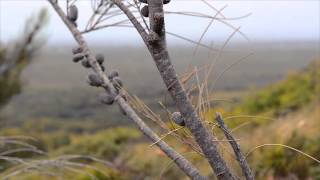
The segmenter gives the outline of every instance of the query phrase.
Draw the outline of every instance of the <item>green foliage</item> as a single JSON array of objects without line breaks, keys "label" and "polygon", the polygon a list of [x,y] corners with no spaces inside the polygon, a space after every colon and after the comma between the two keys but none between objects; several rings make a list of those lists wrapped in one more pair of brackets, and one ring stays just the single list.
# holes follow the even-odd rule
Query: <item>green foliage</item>
[{"label": "green foliage", "polygon": [[[8,73],[3,76],[0,76],[0,107],[8,102],[9,99],[14,95],[20,92],[21,86],[19,79],[20,73],[22,68],[20,67],[16,67]],[[4,61],[5,57],[5,50],[0,47],[0,63]],[[0,65],[1,67],[1,63]]]},{"label": "green foliage", "polygon": [[40,11],[40,12],[36,18],[30,18],[26,23],[24,31],[22,37],[14,42],[14,47],[4,47],[0,46],[0,108],[8,102],[11,98],[13,96],[21,92],[21,85],[20,78],[22,70],[31,62],[34,53],[36,49],[34,42],[35,35],[42,29],[45,24],[47,20],[47,11],[44,9]]},{"label": "green foliage", "polygon": [[[286,79],[282,81],[259,91],[253,95],[244,99],[241,103],[235,106],[231,112],[231,114],[238,115],[244,114],[251,115],[261,115],[275,117],[282,116],[294,111],[296,111],[304,107],[308,104],[319,98],[319,94],[320,85],[319,81],[320,77],[320,66],[318,61],[314,61],[306,70],[299,72],[290,74]],[[260,119],[255,123],[262,123],[265,122]]]},{"label": "green foliage", "polygon": [[99,171],[95,170],[87,170],[86,173],[76,175],[76,177],[73,177],[73,179],[78,180],[92,180],[93,176],[95,180],[124,180],[123,175],[118,172],[117,172],[110,170]]},{"label": "green foliage", "polygon": [[71,142],[70,136],[64,131],[57,132],[53,133],[49,133],[41,136],[40,135],[39,140],[45,144],[46,149],[51,150],[57,149],[61,147],[69,145]]},{"label": "green foliage", "polygon": [[[314,161],[290,149],[279,147],[270,149],[266,149],[262,151],[263,155],[262,160],[259,161],[258,166],[257,173],[266,172],[272,172],[274,177],[287,177],[290,175],[294,175],[301,179],[305,179],[308,177],[320,177],[319,165]],[[318,154],[320,151],[320,134],[317,138],[313,139],[308,138],[302,135],[297,132],[293,132],[291,136],[284,144],[285,144],[296,149],[298,149],[314,157],[319,159],[320,155]]]},{"label": "green foliage", "polygon": [[[151,178],[160,177],[160,174],[167,179],[180,179],[185,176],[179,169],[176,165],[172,164],[170,159],[162,152],[156,147],[151,148],[149,143],[140,143],[127,150],[121,155],[125,162],[128,167],[134,172],[131,176],[138,176],[147,178]],[[178,146],[174,148],[179,149]]]},{"label": "green foliage", "polygon": [[139,131],[131,128],[121,127],[117,127],[119,128],[114,128],[96,133],[97,134],[91,135],[77,136],[72,138],[71,144],[67,146],[60,149],[58,154],[68,154],[73,153],[86,155],[90,154],[94,154],[96,156],[106,159],[112,160],[126,147],[128,143],[139,139],[141,135]]}]

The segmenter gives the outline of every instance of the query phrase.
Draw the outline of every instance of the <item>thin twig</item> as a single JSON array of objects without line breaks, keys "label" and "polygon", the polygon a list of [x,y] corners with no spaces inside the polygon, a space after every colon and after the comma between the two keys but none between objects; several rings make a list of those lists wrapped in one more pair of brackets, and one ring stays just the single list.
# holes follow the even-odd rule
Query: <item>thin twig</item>
[{"label": "thin twig", "polygon": [[318,159],[300,150],[284,144],[264,144],[257,146],[253,148],[246,154],[245,158],[246,158],[251,154],[257,149],[268,146],[278,146],[286,148],[292,150],[301,154],[311,159],[317,163],[320,164],[320,159]]},{"label": "thin twig", "polygon": [[231,146],[236,156],[237,161],[238,161],[244,175],[245,175],[246,179],[247,180],[254,180],[254,177],[252,172],[247,162],[245,157],[241,151],[240,146],[231,134],[230,130],[226,126],[220,113],[216,113],[216,119],[218,123],[220,128],[222,129],[225,136],[228,139]]}]

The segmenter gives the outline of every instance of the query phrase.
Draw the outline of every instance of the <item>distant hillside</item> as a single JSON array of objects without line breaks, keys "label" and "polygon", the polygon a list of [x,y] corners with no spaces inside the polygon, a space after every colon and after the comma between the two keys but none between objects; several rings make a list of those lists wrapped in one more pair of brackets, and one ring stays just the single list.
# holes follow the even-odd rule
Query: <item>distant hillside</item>
[{"label": "distant hillside", "polygon": [[[255,173],[256,179],[262,180],[279,179],[287,180],[296,179],[320,179],[320,164],[314,159],[320,159],[320,134],[319,130],[320,124],[320,61],[315,61],[301,70],[290,73],[287,78],[259,90],[250,92],[251,96],[245,97],[237,104],[232,107],[230,114],[224,114],[225,121],[232,130],[233,135],[238,139],[242,149]],[[83,119],[90,119],[90,115],[86,116],[81,105],[99,109],[100,105],[95,105],[95,99],[81,98],[86,95],[72,92],[66,93],[62,91],[58,96],[51,94],[46,98],[41,99],[40,107],[52,102],[47,108],[53,111],[42,111],[44,117],[60,115],[60,119],[40,119],[25,121],[17,128],[6,128],[1,131],[0,135],[28,135],[38,138],[37,146],[49,152],[49,157],[66,154],[74,154],[89,155],[113,162],[122,169],[116,170],[97,165],[104,173],[103,175],[95,169],[84,169],[99,177],[97,179],[132,179],[133,177],[152,178],[161,176],[165,179],[183,179],[184,176],[161,151],[154,147],[150,147],[150,142],[146,140],[136,128],[122,127],[99,130],[104,123],[93,121],[84,124]],[[197,165],[200,170],[206,175],[210,174],[211,170],[205,160],[172,136],[168,135],[163,139]],[[240,176],[241,172],[238,168],[234,158],[230,156],[232,151],[225,141],[220,141],[221,150],[231,166],[235,168],[235,173]],[[262,116],[270,118],[229,118],[244,114]],[[39,179],[39,174],[22,174],[21,179]],[[73,179],[91,179],[86,173],[76,175],[71,174]],[[20,100],[21,107],[27,106],[34,99],[40,98],[30,96],[27,102]],[[73,108],[69,115],[63,114],[64,103]],[[218,139],[223,139],[222,132],[217,128],[213,128]],[[70,115],[79,118],[72,121],[67,121]],[[104,113],[101,107],[99,114],[103,118]],[[253,122],[254,126],[245,126]],[[51,96],[56,101],[49,101]],[[29,107],[33,111],[40,112]],[[89,165],[96,165],[94,162]]]},{"label": "distant hillside", "polygon": [[316,101],[320,102],[320,60],[310,63],[306,68],[302,70],[289,73],[287,78],[265,88],[255,93],[249,93],[252,94],[248,97],[239,105],[234,109],[234,113],[257,114],[261,114],[276,117],[285,115],[290,112],[299,110],[303,108],[309,104]]},{"label": "distant hillside", "polygon": [[[45,118],[73,121],[92,121],[99,124],[103,124],[103,127],[119,124],[127,124],[130,122],[124,117],[115,116],[118,112],[116,107],[109,108],[102,105],[98,102],[97,97],[99,90],[89,87],[86,83],[86,76],[89,72],[80,66],[82,65],[72,63],[71,58],[71,52],[72,46],[67,45],[63,47],[45,47],[41,53],[40,52],[33,64],[23,73],[24,86],[23,91],[20,95],[15,97],[11,102],[4,110],[3,114],[9,119],[8,123],[26,121],[34,119]],[[310,61],[316,57],[319,52],[316,42],[303,42],[271,43],[247,44],[236,44],[227,48],[216,62],[213,57],[218,53],[209,54],[208,50],[202,48],[193,58],[193,46],[183,47],[171,47],[170,52],[174,63],[180,73],[184,72],[189,65],[201,67],[210,63],[215,62],[213,72],[211,78],[213,80],[226,68],[230,65],[248,54],[251,49],[254,51],[254,55],[234,66],[228,71],[223,76],[215,85],[215,91],[241,91],[251,87],[262,87],[279,80],[286,76],[288,71],[300,69],[307,66]],[[119,70],[121,76],[124,82],[126,89],[131,93],[137,95],[155,110],[160,107],[156,103],[163,98],[166,93],[165,87],[149,55],[146,50],[140,47],[118,47],[110,45],[102,46],[93,45],[94,52],[103,52],[106,57],[106,70],[115,69]]]},{"label": "distant hillside", "polygon": [[[194,46],[178,46],[170,47],[170,53],[174,64],[180,73],[186,71],[189,66],[196,66],[200,67],[214,62],[215,64],[212,75],[213,78],[229,65],[247,55],[252,51],[254,54],[232,68],[232,70],[225,73],[223,79],[216,84],[216,89],[233,89],[246,88],[249,86],[261,87],[269,83],[275,82],[284,77],[288,71],[293,69],[297,70],[303,68],[312,60],[319,56],[319,47],[317,42],[284,42],[280,43],[274,42],[264,43],[263,42],[256,44],[235,44],[232,46],[227,46],[217,61],[214,57],[218,54],[215,50],[209,56],[209,50],[202,48],[193,56]],[[87,73],[80,65],[75,65],[71,60],[71,50],[74,46],[66,45],[57,47],[45,47],[41,53],[37,56],[33,65],[25,73],[26,89],[31,91],[37,89],[41,90],[49,88],[54,89],[68,89],[78,87],[82,88],[87,86],[83,82]],[[145,95],[146,92],[141,93],[141,89],[147,88],[151,90],[148,95],[154,95],[164,90],[164,86],[159,76],[152,60],[146,49],[142,47],[105,45],[106,46],[93,44],[92,49],[97,53],[103,53],[106,58],[106,66],[108,70],[113,69],[119,70],[127,88],[133,93],[139,95]],[[139,78],[141,81],[134,81],[134,78]]]}]

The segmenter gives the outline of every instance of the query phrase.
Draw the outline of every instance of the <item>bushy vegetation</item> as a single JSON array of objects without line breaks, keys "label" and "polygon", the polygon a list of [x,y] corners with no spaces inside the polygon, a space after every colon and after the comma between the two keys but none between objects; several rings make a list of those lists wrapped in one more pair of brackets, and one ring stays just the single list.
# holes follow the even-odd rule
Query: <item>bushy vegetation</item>
[{"label": "bushy vegetation", "polygon": [[319,105],[320,95],[320,61],[315,61],[302,71],[290,73],[287,78],[279,82],[257,91],[253,91],[249,92],[250,96],[244,97],[240,102],[236,104],[228,110],[227,108],[221,109],[217,107],[210,112],[221,111],[224,115],[226,119],[226,123],[232,128],[237,128],[237,136],[241,137],[242,147],[245,153],[254,147],[258,148],[251,152],[248,159],[252,167],[256,173],[257,179],[279,178],[290,179],[306,179],[310,178],[317,179],[320,177],[319,163],[307,156],[308,155],[319,160],[320,144],[320,134],[319,130],[320,124]]},{"label": "bushy vegetation", "polygon": [[[320,113],[318,112],[319,104],[314,107],[301,112],[289,115],[285,118],[282,118],[270,124],[254,128],[250,134],[251,135],[244,136],[250,139],[244,139],[244,145],[252,148],[255,146],[264,145],[254,151],[249,157],[250,162],[252,166],[255,169],[258,179],[267,179],[267,177],[286,178],[307,179],[311,177],[315,179],[319,178],[319,162],[309,157],[312,157],[319,160],[320,144],[319,142],[320,138],[320,134],[318,129],[320,125]],[[250,138],[252,135],[254,139]]]},{"label": "bushy vegetation", "polygon": [[[20,152],[12,154],[13,157],[43,159],[70,154],[87,155],[93,156],[105,161],[111,161],[117,168],[113,169],[88,160],[78,160],[99,169],[86,168],[81,169],[80,173],[62,172],[69,179],[84,180],[91,179],[94,175],[98,180],[113,179],[143,179],[163,176],[166,179],[181,179],[186,178],[176,166],[172,165],[167,157],[160,151],[150,145],[149,141],[146,141],[138,130],[128,127],[117,127],[104,130],[93,122],[87,123],[78,119],[66,121],[67,114],[61,113],[59,121],[43,117],[20,123],[15,127],[8,127],[1,129],[0,136],[27,135],[35,137],[37,141],[29,140],[25,141],[49,154],[45,156],[30,152]],[[262,143],[281,143],[302,151],[315,158],[320,159],[320,134],[317,127],[320,120],[317,112],[320,89],[320,67],[318,62],[315,62],[303,71],[292,73],[285,80],[258,91],[251,96],[246,98],[238,104],[232,107],[230,111],[224,111],[225,117],[236,115],[251,115],[266,116],[274,118],[289,116],[289,119],[273,121],[267,118],[257,118],[253,121],[256,126],[251,126],[247,132],[239,130],[239,137],[248,137],[241,141],[245,151]],[[255,171],[258,179],[295,177],[301,179],[311,178],[320,179],[320,166],[313,160],[297,152],[282,146],[273,146],[267,148],[257,149],[249,159],[250,163]],[[14,95],[21,91],[20,73],[27,63],[23,63],[10,73],[0,78],[0,105],[5,104]],[[200,160],[199,155],[195,153],[190,153],[190,149],[186,149],[183,145],[178,145],[177,141],[170,137],[165,140],[179,151],[188,154],[187,157],[198,166],[200,170],[207,173],[208,164]],[[27,173],[17,177],[17,179],[57,179],[50,176],[39,176],[39,173]],[[97,105],[81,99],[80,106],[75,105],[74,112],[80,118],[85,116],[86,112],[80,114],[78,110],[87,105],[96,108]],[[12,169],[11,163],[0,161],[0,173],[4,173]],[[245,122],[244,118],[227,121],[231,128]],[[290,116],[293,112],[298,114],[303,113],[306,119],[292,120]],[[0,147],[1,152],[18,147],[15,145]],[[302,112],[307,106],[316,106],[309,113]],[[7,52],[2,48],[0,52],[0,63]],[[283,131],[290,134],[282,138]],[[293,126],[302,122],[303,126]],[[279,133],[275,131],[282,128]],[[26,58],[22,55],[22,59]]]},{"label": "bushy vegetation", "polygon": [[21,89],[20,75],[22,71],[31,61],[37,47],[35,41],[35,37],[44,26],[46,22],[47,18],[47,13],[45,9],[42,9],[36,18],[30,18],[26,23],[23,36],[16,40],[11,45],[5,46],[0,41],[0,108],[9,101],[12,96],[19,93]]},{"label": "bushy vegetation", "polygon": [[[21,85],[20,78],[21,70],[27,65],[28,59],[24,53],[23,52],[20,56],[16,66],[9,71],[0,76],[0,107],[1,107],[9,101],[12,96],[19,93],[21,89]],[[5,48],[0,46],[0,66],[4,64],[6,60],[6,50]]]},{"label": "bushy vegetation", "polygon": [[138,130],[131,128],[125,128],[117,127],[119,128],[114,128],[104,131],[99,132],[93,135],[72,136],[69,145],[65,146],[58,150],[59,154],[68,154],[75,153],[84,155],[93,154],[98,157],[109,160],[113,160],[129,145],[127,144],[133,143],[139,139],[141,135]]},{"label": "bushy vegetation", "polygon": [[[313,102],[319,101],[320,95],[320,65],[319,61],[314,61],[306,68],[302,71],[294,72],[290,73],[287,78],[277,83],[256,92],[256,94],[254,90],[251,90],[250,95],[234,107],[231,111],[226,114],[231,115],[257,115],[266,117],[270,117],[268,118],[254,118],[253,124],[257,125],[262,124],[266,122],[270,122],[270,118],[282,117],[292,112],[300,110],[309,104]],[[233,126],[235,126],[244,121],[240,119],[240,121],[236,121]]]},{"label": "bushy vegetation", "polygon": [[[49,152],[49,157],[35,154],[26,154],[22,152],[14,154],[15,157],[26,157],[40,159],[44,160],[51,157],[56,157],[70,155],[91,156],[102,161],[107,161],[113,163],[116,167],[116,169],[108,167],[102,164],[94,162],[90,160],[80,158],[75,162],[81,162],[96,168],[89,168],[81,169],[82,173],[75,173],[66,171],[64,177],[79,180],[83,180],[92,179],[93,176],[99,180],[126,179],[132,179],[133,177],[150,178],[161,176],[172,179],[181,178],[185,176],[176,166],[172,166],[169,159],[156,147],[150,147],[149,141],[145,141],[141,134],[137,129],[128,127],[116,127],[90,134],[86,133],[84,134],[73,132],[65,133],[65,129],[62,129],[47,133],[41,133],[41,130],[35,131],[31,134],[39,140],[36,142],[27,142]],[[21,174],[17,179],[56,179],[56,177],[52,177],[33,172]],[[7,128],[0,136],[5,136],[26,134],[26,130],[14,128]],[[0,161],[0,165],[3,173],[10,171],[10,167],[7,162]],[[53,172],[59,172],[62,170],[56,169],[52,169]],[[181,149],[179,145],[173,144],[176,148]],[[193,159],[198,157],[193,155]]]},{"label": "bushy vegetation", "polygon": [[[315,79],[320,79],[320,67],[318,62],[318,67],[314,66],[317,62],[313,62],[305,71],[297,72],[290,74],[287,79],[284,80],[267,88],[260,91],[255,95],[253,97],[249,97],[243,104],[237,107],[235,111],[246,112],[250,114],[266,113],[271,115],[278,116],[293,111],[300,109],[313,100],[319,95],[319,88],[320,84],[315,82]],[[318,68],[315,71],[314,68]]]},{"label": "bushy vegetation", "polygon": [[[281,146],[271,148],[262,150],[263,158],[258,162],[256,171],[262,173],[258,175],[261,176],[269,175],[277,177],[285,177],[294,176],[300,179],[305,179],[309,177],[320,177],[319,164],[313,160],[302,155],[291,149],[285,148]],[[319,144],[320,136],[312,138],[308,138],[296,131],[291,134],[290,138],[285,141],[284,144],[291,147],[301,151],[314,157],[315,158],[319,159],[320,157],[318,152],[320,152],[320,142]]]}]

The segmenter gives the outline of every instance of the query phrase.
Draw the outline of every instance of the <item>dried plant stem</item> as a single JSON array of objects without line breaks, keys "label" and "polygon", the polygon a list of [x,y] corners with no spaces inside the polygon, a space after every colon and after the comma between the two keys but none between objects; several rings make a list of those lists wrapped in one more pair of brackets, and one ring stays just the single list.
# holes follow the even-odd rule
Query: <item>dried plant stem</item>
[{"label": "dried plant stem", "polygon": [[216,119],[218,123],[220,128],[222,129],[225,136],[228,139],[231,146],[233,150],[237,160],[238,161],[243,173],[245,176],[246,180],[253,180],[254,178],[253,174],[247,162],[245,157],[241,151],[240,146],[231,134],[230,130],[229,130],[225,124],[223,119],[220,113],[217,113],[216,115]]},{"label": "dried plant stem", "polygon": [[[115,99],[116,101],[121,107],[125,112],[128,118],[135,122],[135,123],[144,134],[153,142],[158,142],[156,145],[171,159],[175,162],[180,169],[188,176],[193,179],[207,179],[202,176],[198,170],[186,159],[167,144],[159,138],[157,134],[143,122],[143,121],[136,113],[133,109],[122,97],[117,95]],[[66,16],[62,10],[54,0],[48,0],[54,9],[68,28],[72,34],[74,38],[85,51],[87,55],[89,61],[92,68],[103,80],[104,84],[104,88],[109,90],[109,91],[113,96],[116,92],[116,90],[110,82],[105,73],[101,69],[101,68],[91,52],[90,51],[87,44],[81,34],[79,30],[68,20]]]},{"label": "dried plant stem", "polygon": [[320,159],[318,159],[300,150],[290,146],[283,144],[261,144],[263,145],[259,145],[253,148],[247,153],[245,157],[246,157],[246,158],[256,150],[260,148],[266,147],[269,146],[278,146],[289,149],[298,153],[314,161],[320,165]]}]

